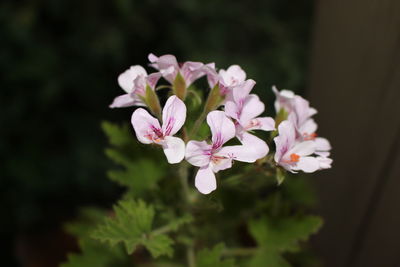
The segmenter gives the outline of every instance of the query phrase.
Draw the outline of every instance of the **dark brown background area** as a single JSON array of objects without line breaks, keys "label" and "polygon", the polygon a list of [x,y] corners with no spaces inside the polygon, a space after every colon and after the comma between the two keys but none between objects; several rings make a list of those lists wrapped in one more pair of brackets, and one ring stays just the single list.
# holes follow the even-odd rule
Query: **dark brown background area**
[{"label": "dark brown background area", "polygon": [[334,165],[332,169],[323,173],[316,175],[320,200],[320,210],[325,219],[326,223],[316,240],[316,247],[328,267],[393,267],[400,266],[400,94],[400,1],[390,0],[338,1],[319,1],[317,5],[309,89],[308,94],[311,101],[319,111],[320,133],[330,138],[333,146]]}]

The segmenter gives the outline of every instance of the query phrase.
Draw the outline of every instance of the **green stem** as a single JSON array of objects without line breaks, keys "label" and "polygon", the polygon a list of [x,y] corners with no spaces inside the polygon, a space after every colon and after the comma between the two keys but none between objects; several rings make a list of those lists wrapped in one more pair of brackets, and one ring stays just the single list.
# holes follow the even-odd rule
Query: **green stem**
[{"label": "green stem", "polygon": [[[189,166],[186,162],[182,162],[179,167],[178,172],[179,179],[182,187],[182,196],[183,200],[185,203],[185,208],[187,212],[190,208],[190,191],[188,181],[188,170]],[[193,245],[190,244],[186,245],[186,256],[188,264],[188,267],[196,267],[195,256]],[[168,229],[163,230],[167,232]],[[162,231],[161,227],[159,231]]]},{"label": "green stem", "polygon": [[188,246],[186,252],[187,260],[189,267],[196,267],[195,255],[194,251],[193,246]]},{"label": "green stem", "polygon": [[190,192],[188,182],[188,165],[186,162],[182,162],[179,167],[178,172],[179,179],[182,187],[182,193],[184,202],[188,205],[190,201]]},{"label": "green stem", "polygon": [[192,138],[196,135],[199,129],[207,114],[206,110],[203,110],[203,111],[195,122],[193,126],[189,136]]}]

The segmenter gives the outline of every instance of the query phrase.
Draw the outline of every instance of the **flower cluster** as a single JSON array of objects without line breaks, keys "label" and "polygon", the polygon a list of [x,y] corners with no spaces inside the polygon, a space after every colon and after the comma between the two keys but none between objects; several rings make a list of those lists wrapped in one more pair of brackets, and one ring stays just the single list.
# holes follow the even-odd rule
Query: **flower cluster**
[{"label": "flower cluster", "polygon": [[[149,54],[150,66],[157,70],[149,75],[144,68],[138,65],[130,67],[118,77],[118,83],[126,93],[115,98],[110,108],[120,107],[139,106],[132,114],[131,122],[140,143],[147,144],[156,144],[162,148],[169,163],[174,164],[186,159],[190,164],[199,168],[195,178],[195,186],[202,194],[208,194],[217,188],[215,173],[230,168],[234,161],[253,163],[267,156],[270,148],[265,141],[254,134],[256,130],[271,131],[271,135],[277,135],[274,139],[276,147],[274,158],[276,164],[291,172],[313,172],[320,169],[330,168],[332,161],[329,157],[330,145],[327,140],[316,135],[317,125],[312,117],[317,111],[310,107],[308,101],[288,90],[278,91],[274,86],[273,90],[276,95],[275,109],[277,114],[276,121],[272,118],[261,116],[266,107],[256,94],[250,93],[255,85],[255,80],[246,78],[246,73],[237,65],[233,65],[226,69],[217,71],[214,63],[188,62],[181,63],[172,55],[157,56]],[[191,85],[200,77],[206,77],[211,90],[204,106],[204,111],[194,125],[190,135],[187,134],[185,124],[187,108],[184,102]],[[210,141],[189,140],[196,136],[196,124],[200,123],[205,119],[211,131]],[[164,87],[171,88],[172,94],[167,100],[162,110],[156,91]],[[162,76],[170,85],[156,87]],[[235,137],[239,142],[233,145],[224,145]],[[182,137],[175,137],[180,132]]]}]

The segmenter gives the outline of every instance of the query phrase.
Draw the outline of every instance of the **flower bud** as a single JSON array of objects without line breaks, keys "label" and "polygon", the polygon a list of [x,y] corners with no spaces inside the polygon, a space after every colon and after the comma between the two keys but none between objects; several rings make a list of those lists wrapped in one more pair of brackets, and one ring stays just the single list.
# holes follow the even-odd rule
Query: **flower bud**
[{"label": "flower bud", "polygon": [[173,91],[176,96],[182,100],[184,100],[186,97],[187,92],[186,83],[182,75],[178,72],[173,83]]},{"label": "flower bud", "polygon": [[217,83],[211,90],[208,96],[205,106],[205,111],[208,112],[215,110],[223,101],[224,100],[224,96],[221,95],[219,84]]},{"label": "flower bud", "polygon": [[153,89],[148,85],[146,85],[146,90],[145,94],[144,101],[152,113],[156,115],[156,116],[160,118],[161,116],[161,108],[158,96],[157,95]]}]

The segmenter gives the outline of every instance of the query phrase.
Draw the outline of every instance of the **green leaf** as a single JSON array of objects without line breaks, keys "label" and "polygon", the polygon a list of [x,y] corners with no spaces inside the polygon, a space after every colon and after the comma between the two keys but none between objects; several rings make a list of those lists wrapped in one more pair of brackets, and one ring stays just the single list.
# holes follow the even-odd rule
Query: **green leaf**
[{"label": "green leaf", "polygon": [[88,207],[80,210],[79,215],[77,220],[72,222],[68,222],[64,227],[67,232],[79,237],[79,241],[80,253],[70,253],[68,256],[68,262],[61,264],[61,267],[71,267],[94,266],[102,267],[117,266],[129,266],[129,259],[124,251],[122,246],[118,246],[111,248],[91,238],[90,234],[94,226],[105,217],[105,211],[97,208]]},{"label": "green leaf", "polygon": [[221,257],[222,253],[225,248],[224,244],[220,243],[220,244],[215,245],[211,250],[206,248],[198,252],[196,259],[197,264],[195,265],[198,267],[234,267],[235,265],[234,259],[230,259],[222,260]]},{"label": "green leaf", "polygon": [[[134,196],[141,196],[147,191],[153,189],[157,187],[157,183],[162,177],[164,173],[162,169],[155,163],[152,161],[144,159],[132,162],[125,166],[128,168],[124,171],[120,170],[109,171],[108,175],[111,180],[123,186],[128,187],[129,191]],[[123,159],[120,160],[123,161]]]},{"label": "green leaf", "polygon": [[65,231],[70,234],[82,238],[89,237],[90,233],[93,229],[93,225],[95,225],[99,222],[105,217],[106,212],[101,209],[93,207],[85,207],[79,210],[78,219],[71,222],[67,222],[64,226]]},{"label": "green leaf", "polygon": [[147,206],[143,201],[139,200],[140,201],[120,201],[114,208],[115,214],[115,218],[106,218],[105,223],[99,226],[93,234],[93,237],[103,242],[107,242],[113,246],[120,242],[124,243],[129,254],[131,254],[137,246],[145,240],[150,232],[154,216],[154,208],[151,206]]},{"label": "green leaf", "polygon": [[266,267],[264,266],[273,267],[290,267],[291,265],[278,253],[271,251],[260,249],[251,259],[248,265],[250,267]]},{"label": "green leaf", "polygon": [[155,212],[153,206],[147,204],[140,200],[139,201],[129,200],[122,200],[114,208],[115,216],[111,218],[106,218],[104,224],[100,225],[92,234],[92,237],[103,242],[105,242],[113,246],[119,243],[123,243],[129,255],[135,250],[137,246],[142,245],[146,247],[154,258],[163,255],[172,256],[173,252],[172,248],[173,240],[166,235],[165,233],[176,230],[181,225],[190,221],[191,220],[187,216],[173,221],[169,224],[153,231],[152,228]]},{"label": "green leaf", "polygon": [[291,265],[280,255],[285,252],[295,252],[299,250],[299,242],[307,240],[311,234],[317,232],[322,225],[322,218],[315,216],[303,216],[301,217],[290,217],[273,220],[266,217],[256,220],[250,221],[249,228],[250,233],[257,243],[259,248],[257,252],[250,261],[248,266],[251,267],[267,266],[272,267],[287,267]]},{"label": "green leaf", "polygon": [[107,137],[108,137],[110,144],[117,146],[122,146],[131,144],[133,139],[133,133],[130,127],[126,124],[120,126],[116,124],[114,124],[110,122],[104,121],[101,125],[102,128]]},{"label": "green leaf", "polygon": [[129,266],[129,259],[122,249],[121,247],[110,248],[94,240],[84,239],[79,242],[81,253],[72,253],[68,255],[68,259],[66,263],[61,264],[60,267],[78,267],[93,266],[100,267],[123,266]]},{"label": "green leaf", "polygon": [[300,241],[306,241],[310,235],[317,232],[322,225],[322,218],[315,216],[304,216],[302,217],[290,217],[273,221],[265,217],[258,220],[254,220],[249,223],[249,229],[251,234],[259,246],[271,250],[276,250],[281,252],[297,250]]},{"label": "green leaf", "polygon": [[162,255],[166,255],[170,257],[172,257],[173,253],[172,244],[173,246],[174,241],[169,237],[165,235],[157,235],[150,238],[143,240],[143,245],[149,250],[153,257],[157,258],[158,257]]}]

